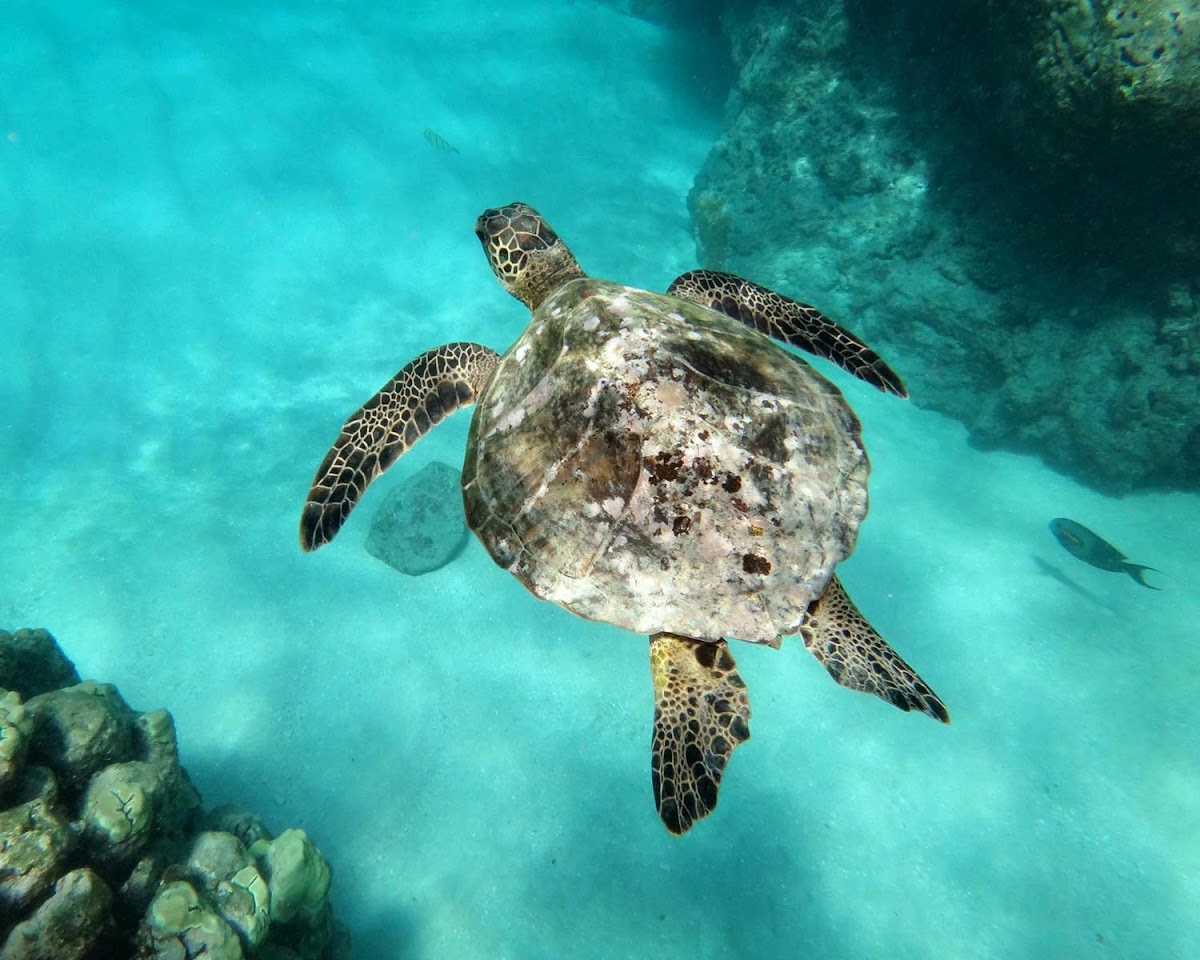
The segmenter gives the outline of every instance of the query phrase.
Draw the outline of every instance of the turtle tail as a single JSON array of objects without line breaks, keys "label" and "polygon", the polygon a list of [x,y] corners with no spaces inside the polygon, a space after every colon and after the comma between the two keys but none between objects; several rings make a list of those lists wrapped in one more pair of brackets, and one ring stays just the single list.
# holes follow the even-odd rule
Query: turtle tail
[{"label": "turtle tail", "polygon": [[1144,572],[1148,570],[1154,572],[1161,573],[1155,568],[1126,561],[1122,565],[1122,569],[1126,572],[1139,584],[1150,589],[1159,590],[1161,589],[1146,582],[1144,578]]}]

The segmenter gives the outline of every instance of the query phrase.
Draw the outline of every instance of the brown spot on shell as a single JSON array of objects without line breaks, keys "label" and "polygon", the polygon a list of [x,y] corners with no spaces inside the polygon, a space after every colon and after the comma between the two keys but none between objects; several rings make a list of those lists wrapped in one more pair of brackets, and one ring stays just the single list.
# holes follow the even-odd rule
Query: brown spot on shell
[{"label": "brown spot on shell", "polygon": [[747,554],[743,556],[743,569],[746,573],[766,575],[770,573],[771,565],[765,558],[754,554]]},{"label": "brown spot on shell", "polygon": [[650,458],[645,458],[644,466],[652,483],[674,482],[678,479],[683,462],[682,458],[678,453],[663,451]]}]

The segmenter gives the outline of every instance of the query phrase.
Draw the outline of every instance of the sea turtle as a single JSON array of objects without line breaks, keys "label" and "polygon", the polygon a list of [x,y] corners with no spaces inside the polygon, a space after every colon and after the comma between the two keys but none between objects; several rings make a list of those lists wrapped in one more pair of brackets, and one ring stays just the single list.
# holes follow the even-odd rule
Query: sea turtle
[{"label": "sea turtle", "polygon": [[771,338],[817,353],[886,392],[907,396],[899,377],[867,345],[811,307],[729,274],[697,269],[679,276],[663,295],[588,277],[559,237],[532,207],[517,203],[483,212],[474,227],[500,284],[533,311],[528,328],[504,355],[469,341],[446,344],[419,355],[349,418],[317,471],[299,524],[302,548],[311,551],[332,539],[370,483],[432,427],[456,409],[476,402],[461,481],[468,523],[495,560],[535,594],[584,617],[649,635],[655,703],[651,776],[658,813],[669,830],[680,834],[715,808],[722,772],[734,748],[749,737],[750,703],[725,638],[778,646],[783,635],[800,632],[807,648],[839,683],[948,722],[945,705],[860,614],[834,575],[834,567],[852,551],[867,504],[867,464],[858,421],[835,386]]}]

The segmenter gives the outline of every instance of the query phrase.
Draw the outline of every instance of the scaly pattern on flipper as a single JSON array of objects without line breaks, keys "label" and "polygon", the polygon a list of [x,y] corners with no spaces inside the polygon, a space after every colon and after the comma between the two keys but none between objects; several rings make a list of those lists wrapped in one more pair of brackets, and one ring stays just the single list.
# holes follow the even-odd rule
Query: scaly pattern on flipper
[{"label": "scaly pattern on flipper", "polygon": [[716,807],[721,775],[735,746],[749,738],[750,707],[744,684],[724,640],[712,643],[661,632],[650,638],[650,655],[655,694],[654,732],[652,742],[652,779],[657,809],[664,824],[673,834],[682,834]]},{"label": "scaly pattern on flipper", "polygon": [[854,334],[836,324],[814,308],[734,275],[710,270],[694,270],[683,274],[674,280],[668,288],[667,293],[718,311],[749,326],[770,337],[831,361],[854,376],[884,391],[907,398],[907,391],[900,378],[880,356]]},{"label": "scaly pattern on flipper", "polygon": [[905,711],[917,710],[945,723],[949,723],[949,714],[941,700],[907,663],[889,646],[857,609],[835,576],[822,596],[812,604],[800,629],[806,648],[819,660],[838,683],[849,688],[874,694]]},{"label": "scaly pattern on flipper", "polygon": [[370,483],[386,470],[424,434],[456,409],[473,403],[490,378],[498,361],[498,353],[485,346],[467,342],[455,342],[424,352],[407,365],[345,422],[339,435],[316,472],[300,521],[300,538],[302,549],[309,552],[332,540]]}]

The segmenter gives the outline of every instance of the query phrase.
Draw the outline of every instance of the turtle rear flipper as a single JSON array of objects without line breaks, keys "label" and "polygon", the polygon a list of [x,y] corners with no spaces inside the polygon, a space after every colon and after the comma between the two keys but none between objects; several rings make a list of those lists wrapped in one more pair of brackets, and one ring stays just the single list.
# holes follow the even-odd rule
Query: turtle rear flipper
[{"label": "turtle rear flipper", "polygon": [[652,779],[657,809],[664,824],[673,834],[682,834],[715,808],[723,770],[734,748],[749,737],[750,708],[745,686],[724,640],[712,643],[661,632],[651,637],[650,652],[655,695],[654,730],[652,744]]},{"label": "turtle rear flipper", "polygon": [[948,711],[938,696],[874,629],[858,610],[835,576],[821,597],[812,604],[800,629],[806,648],[818,659],[837,682],[846,687],[874,694],[905,711],[916,710],[949,724]]},{"label": "turtle rear flipper", "polygon": [[814,308],[732,274],[708,270],[693,270],[681,275],[670,284],[667,293],[720,312],[751,327],[768,336],[831,361],[849,373],[885,392],[907,398],[907,391],[901,379],[880,356],[854,334],[836,324]]},{"label": "turtle rear flipper", "polygon": [[407,365],[345,422],[339,435],[316,472],[300,520],[300,538],[302,549],[309,552],[332,540],[368,486],[437,423],[458,408],[473,404],[497,365],[498,353],[485,346],[467,342],[455,342],[424,352]]}]

